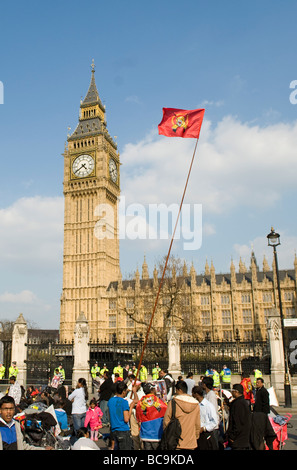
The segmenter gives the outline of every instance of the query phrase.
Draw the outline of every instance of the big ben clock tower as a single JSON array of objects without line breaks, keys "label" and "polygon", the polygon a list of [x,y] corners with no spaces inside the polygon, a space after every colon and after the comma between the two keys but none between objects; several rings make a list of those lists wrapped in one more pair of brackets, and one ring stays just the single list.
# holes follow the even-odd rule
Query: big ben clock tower
[{"label": "big ben clock tower", "polygon": [[60,331],[60,339],[69,341],[73,338],[75,323],[81,312],[84,312],[90,327],[91,338],[100,338],[104,325],[105,309],[101,301],[105,291],[110,282],[116,280],[119,274],[118,200],[120,193],[120,162],[116,144],[107,131],[105,116],[105,108],[100,100],[95,81],[95,68],[93,63],[90,85],[86,96],[80,106],[79,122],[73,134],[68,137],[68,145],[64,153],[64,242],[63,265],[63,286],[61,298]]}]

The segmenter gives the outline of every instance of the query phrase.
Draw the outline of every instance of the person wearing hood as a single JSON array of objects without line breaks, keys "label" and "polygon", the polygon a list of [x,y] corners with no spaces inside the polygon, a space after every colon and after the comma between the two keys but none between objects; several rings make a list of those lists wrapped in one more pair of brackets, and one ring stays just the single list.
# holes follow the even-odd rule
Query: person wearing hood
[{"label": "person wearing hood", "polygon": [[[197,440],[199,439],[200,429],[200,410],[198,401],[187,393],[187,384],[183,381],[181,381],[176,384],[176,394],[173,398],[176,403],[176,417],[179,421],[181,426],[181,436],[177,445],[177,449],[193,450],[197,448]],[[164,416],[163,425],[163,430],[167,426],[171,418],[172,410],[172,401],[169,401],[167,409]]]}]

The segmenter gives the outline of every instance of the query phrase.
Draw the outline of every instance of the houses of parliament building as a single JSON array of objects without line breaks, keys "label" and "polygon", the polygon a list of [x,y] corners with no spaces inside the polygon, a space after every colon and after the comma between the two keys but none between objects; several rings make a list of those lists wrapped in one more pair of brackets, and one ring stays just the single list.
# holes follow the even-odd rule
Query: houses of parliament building
[{"label": "houses of parliament building", "polygon": [[[141,272],[137,269],[133,279],[125,280],[121,277],[118,226],[118,207],[120,192],[120,157],[116,143],[107,130],[105,107],[100,100],[95,81],[95,68],[92,64],[91,81],[85,98],[81,101],[78,126],[68,137],[64,152],[64,229],[63,284],[61,298],[60,325],[60,341],[69,341],[73,340],[76,321],[83,311],[88,321],[91,341],[110,341],[115,333],[119,342],[131,341],[135,332],[145,335],[149,324],[160,281],[160,267],[150,274],[144,257]],[[274,264],[270,267],[264,257],[260,270],[255,255],[252,251],[248,267],[241,260],[237,272],[232,260],[229,273],[217,274],[213,264],[206,261],[202,274],[197,274],[194,266],[180,265],[178,260],[172,260],[162,288],[150,335],[155,340],[166,338],[168,328],[173,324],[179,329],[184,340],[196,341],[204,340],[207,335],[212,341],[233,341],[238,334],[242,341],[266,340],[266,319],[269,311],[278,305],[277,278]],[[284,318],[296,318],[297,270],[296,254],[291,269],[279,271]]]}]

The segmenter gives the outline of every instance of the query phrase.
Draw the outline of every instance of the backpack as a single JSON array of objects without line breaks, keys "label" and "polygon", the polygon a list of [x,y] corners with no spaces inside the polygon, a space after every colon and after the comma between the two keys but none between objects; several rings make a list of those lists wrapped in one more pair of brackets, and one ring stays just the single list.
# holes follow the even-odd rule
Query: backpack
[{"label": "backpack", "polygon": [[160,443],[159,450],[176,450],[178,443],[181,438],[181,426],[179,420],[175,416],[176,407],[176,403],[174,399],[172,399],[172,415],[170,421],[164,430]]}]

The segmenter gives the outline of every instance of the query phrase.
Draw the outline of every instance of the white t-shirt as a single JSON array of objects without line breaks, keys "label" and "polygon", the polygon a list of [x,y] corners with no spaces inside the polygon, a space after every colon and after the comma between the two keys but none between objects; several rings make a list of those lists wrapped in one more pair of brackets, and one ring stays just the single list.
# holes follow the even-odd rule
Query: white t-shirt
[{"label": "white t-shirt", "polygon": [[191,395],[192,394],[192,390],[195,385],[195,381],[194,380],[190,378],[186,378],[185,380],[184,378],[184,382],[187,384],[187,388],[188,386],[187,394]]},{"label": "white t-shirt", "polygon": [[87,410],[85,395],[85,392],[83,387],[75,389],[69,396],[68,398],[71,402],[73,399],[72,408],[72,414],[82,414],[86,412]]}]

